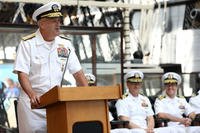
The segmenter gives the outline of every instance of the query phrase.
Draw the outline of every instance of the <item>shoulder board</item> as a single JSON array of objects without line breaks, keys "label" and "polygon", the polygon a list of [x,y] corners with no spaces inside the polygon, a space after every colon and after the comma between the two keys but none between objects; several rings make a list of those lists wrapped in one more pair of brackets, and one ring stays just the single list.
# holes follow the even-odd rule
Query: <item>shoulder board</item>
[{"label": "shoulder board", "polygon": [[138,93],[143,96],[145,96],[142,92]]},{"label": "shoulder board", "polygon": [[177,96],[180,98],[186,98],[183,96]]},{"label": "shoulder board", "polygon": [[59,35],[59,37],[63,39],[70,40],[70,38],[63,35]]},{"label": "shoulder board", "polygon": [[128,93],[126,93],[122,95],[122,99],[126,98],[128,95]]},{"label": "shoulder board", "polygon": [[36,36],[35,33],[33,33],[24,37],[22,37],[22,40],[26,41],[27,40],[34,38]]},{"label": "shoulder board", "polygon": [[161,95],[157,98],[160,100],[164,99],[165,98],[167,97],[165,95]]},{"label": "shoulder board", "polygon": [[192,93],[191,97],[193,97],[198,96],[194,93]]}]

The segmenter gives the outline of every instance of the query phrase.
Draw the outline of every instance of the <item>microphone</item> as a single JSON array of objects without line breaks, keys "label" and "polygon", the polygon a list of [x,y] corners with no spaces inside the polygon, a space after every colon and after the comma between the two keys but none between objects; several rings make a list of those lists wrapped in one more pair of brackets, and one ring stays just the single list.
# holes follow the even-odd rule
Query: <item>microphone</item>
[{"label": "microphone", "polygon": [[63,74],[62,72],[62,77],[60,85],[62,87],[64,79],[64,77],[67,65],[68,64],[69,56],[71,52],[72,51],[68,48],[67,47],[68,53],[65,57],[66,59],[67,57],[65,64],[64,65]]}]

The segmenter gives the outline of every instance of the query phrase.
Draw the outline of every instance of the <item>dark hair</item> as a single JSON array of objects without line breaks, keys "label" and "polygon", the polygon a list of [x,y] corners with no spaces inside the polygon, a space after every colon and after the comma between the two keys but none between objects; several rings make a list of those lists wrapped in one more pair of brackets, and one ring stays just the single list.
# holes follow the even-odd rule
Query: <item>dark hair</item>
[{"label": "dark hair", "polygon": [[143,59],[143,55],[142,51],[138,50],[134,52],[133,55],[134,59]]}]

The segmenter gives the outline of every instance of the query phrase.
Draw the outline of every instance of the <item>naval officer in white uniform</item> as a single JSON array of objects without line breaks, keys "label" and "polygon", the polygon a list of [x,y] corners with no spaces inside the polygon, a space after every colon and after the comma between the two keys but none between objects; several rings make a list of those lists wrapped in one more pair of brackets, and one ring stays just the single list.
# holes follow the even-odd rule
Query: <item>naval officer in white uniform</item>
[{"label": "naval officer in white uniform", "polygon": [[88,85],[82,69],[73,47],[69,39],[66,38],[59,35],[60,33],[60,23],[62,15],[61,10],[61,5],[56,2],[51,2],[42,6],[35,11],[32,16],[33,20],[37,22],[39,28],[36,32],[23,38],[22,39],[19,45],[15,62],[14,67],[14,72],[18,74],[18,78],[21,85],[22,89],[19,100],[18,107],[18,111],[19,133],[47,133],[46,124],[46,113],[45,109],[31,109],[31,105],[37,107],[40,103],[40,96],[46,92],[50,89],[55,86],[59,86],[61,82],[63,73],[66,65],[66,67],[76,80],[78,86],[86,86]]},{"label": "naval officer in white uniform", "polygon": [[[165,73],[162,77],[162,81],[164,88],[164,90],[165,94],[158,97],[155,102],[154,106],[155,108],[155,112],[158,116],[160,118],[169,119],[168,126],[169,127],[173,129],[174,133],[200,133],[200,127],[193,126],[193,127],[190,126],[192,121],[195,117],[195,112],[187,102],[183,96],[177,96],[177,90],[179,86],[181,83],[181,78],[179,74],[172,72],[167,72],[169,73]],[[185,119],[183,116],[184,113],[187,117]]]},{"label": "naval officer in white uniform", "polygon": [[127,87],[129,91],[126,97],[117,101],[116,106],[117,112],[119,119],[127,121],[129,121],[128,128],[130,129],[131,133],[169,133],[169,132],[168,128],[154,128],[154,119],[153,117],[154,113],[152,109],[152,106],[149,100],[146,96],[140,94],[140,91],[142,87],[142,81],[143,83],[144,74],[140,71],[136,71],[134,70],[129,72],[125,75],[125,79]]}]

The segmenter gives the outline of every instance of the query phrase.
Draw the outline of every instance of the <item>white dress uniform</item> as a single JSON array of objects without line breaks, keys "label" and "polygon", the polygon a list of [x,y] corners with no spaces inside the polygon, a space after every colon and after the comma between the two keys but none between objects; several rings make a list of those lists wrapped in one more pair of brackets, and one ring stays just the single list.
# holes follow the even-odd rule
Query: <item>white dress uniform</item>
[{"label": "white dress uniform", "polygon": [[195,96],[190,98],[189,103],[194,110],[196,114],[199,114],[200,112],[200,91],[198,91],[198,95]]},{"label": "white dress uniform", "polygon": [[148,98],[144,96],[139,94],[138,97],[134,97],[129,93],[127,97],[123,99],[119,99],[116,104],[116,107],[118,116],[125,116],[130,118],[130,121],[134,123],[143,128],[147,128],[147,124],[146,119],[148,116],[152,116],[154,115],[151,104]]},{"label": "white dress uniform", "polygon": [[[172,115],[176,117],[183,118],[183,116],[181,115],[185,114],[186,116],[190,114],[194,110],[191,107],[183,97],[176,97],[172,99],[167,96],[159,96],[161,97],[157,98],[154,105],[155,111],[156,114],[161,113],[167,113]],[[200,133],[200,127],[186,127],[182,124],[178,122],[174,122],[170,121],[169,123],[168,121],[168,126],[172,128],[173,129],[175,133]]]},{"label": "white dress uniform", "polygon": [[[38,29],[35,33],[24,38],[19,45],[17,54],[14,66],[14,72],[20,71],[25,73],[29,75],[29,79],[32,85],[32,89],[36,92],[38,96],[40,96],[56,85],[60,85],[65,64],[67,64],[66,68],[73,74],[81,70],[81,66],[73,48],[71,43],[68,39],[58,36],[55,39],[49,46],[43,38]],[[18,109],[19,133],[46,133],[46,109],[31,109],[30,105],[30,101],[28,97],[22,90],[19,98]]]},{"label": "white dress uniform", "polygon": [[[117,110],[118,116],[125,116],[130,118],[130,121],[136,124],[142,128],[147,128],[147,123],[146,118],[149,116],[153,116],[154,114],[151,104],[148,98],[145,96],[139,94],[138,97],[133,97],[129,92],[128,95],[126,98],[118,100],[116,104],[116,108]],[[170,133],[170,129],[167,127],[163,127],[165,128],[156,128],[154,129],[154,133]],[[142,129],[130,129],[130,132],[133,133],[146,133],[146,131]]]}]

